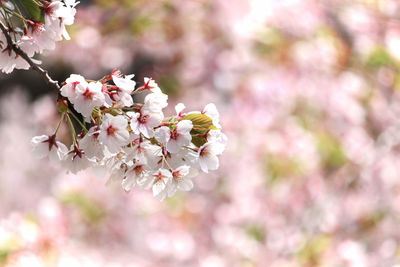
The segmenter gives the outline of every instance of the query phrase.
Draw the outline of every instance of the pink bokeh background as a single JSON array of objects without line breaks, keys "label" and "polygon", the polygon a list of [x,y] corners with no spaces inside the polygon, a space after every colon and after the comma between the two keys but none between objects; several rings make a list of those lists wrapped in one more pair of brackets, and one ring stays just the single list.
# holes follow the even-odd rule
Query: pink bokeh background
[{"label": "pink bokeh background", "polygon": [[[229,138],[227,150],[220,158],[220,170],[194,178],[194,191],[178,194],[162,203],[155,200],[150,193],[134,190],[127,194],[118,186],[105,186],[105,181],[94,176],[90,170],[68,175],[62,167],[33,157],[29,141],[33,135],[53,132],[59,118],[55,106],[55,96],[42,87],[34,92],[20,80],[41,78],[20,71],[10,76],[0,75],[1,98],[0,106],[0,266],[146,266],[197,266],[206,267],[257,266],[290,267],[305,266],[400,267],[400,164],[399,160],[400,116],[400,2],[393,0],[324,0],[275,0],[105,1],[83,1],[78,7],[76,22],[69,30],[72,40],[59,43],[55,51],[42,56],[43,66],[65,79],[71,73],[79,73],[91,79],[98,79],[115,67],[126,73],[135,73],[138,82],[145,76],[152,76],[169,96],[169,110],[172,115],[175,103],[184,102],[188,110],[199,110],[212,101],[219,108],[223,130]],[[60,133],[67,144],[68,138],[65,126]]]}]

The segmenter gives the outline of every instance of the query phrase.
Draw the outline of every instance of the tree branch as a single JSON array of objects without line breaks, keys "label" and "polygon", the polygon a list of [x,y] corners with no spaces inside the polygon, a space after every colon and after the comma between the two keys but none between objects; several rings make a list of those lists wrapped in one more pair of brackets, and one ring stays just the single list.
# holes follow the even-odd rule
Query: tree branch
[{"label": "tree branch", "polygon": [[47,71],[42,68],[32,61],[32,59],[19,47],[13,42],[10,35],[9,34],[8,28],[4,25],[2,21],[0,21],[0,28],[7,40],[8,45],[17,55],[22,57],[31,67],[34,70],[38,72],[45,81],[59,93],[60,87],[58,81],[52,79],[49,75]]}]

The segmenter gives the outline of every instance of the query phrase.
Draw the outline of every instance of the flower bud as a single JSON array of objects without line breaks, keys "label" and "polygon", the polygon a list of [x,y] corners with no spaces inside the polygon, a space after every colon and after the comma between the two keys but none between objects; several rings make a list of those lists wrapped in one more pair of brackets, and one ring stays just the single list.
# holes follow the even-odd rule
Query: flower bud
[{"label": "flower bud", "polygon": [[68,101],[64,98],[59,98],[57,101],[56,105],[59,112],[63,113],[67,112],[68,108]]}]

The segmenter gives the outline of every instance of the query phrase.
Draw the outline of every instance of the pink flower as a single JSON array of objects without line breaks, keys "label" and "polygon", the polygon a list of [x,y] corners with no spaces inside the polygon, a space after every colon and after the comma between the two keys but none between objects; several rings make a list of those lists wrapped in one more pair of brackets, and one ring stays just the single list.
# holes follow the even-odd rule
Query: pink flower
[{"label": "pink flower", "polygon": [[99,82],[90,82],[87,87],[79,86],[76,87],[76,96],[74,100],[74,109],[86,117],[87,120],[89,120],[93,110],[95,106],[101,106],[104,104],[105,100],[104,94],[102,92],[102,84]]},{"label": "pink flower", "polygon": [[129,144],[129,133],[127,129],[128,123],[126,119],[121,115],[113,116],[110,114],[104,114],[103,121],[100,127],[99,141],[106,146],[111,153],[117,153],[122,150],[122,146]]},{"label": "pink flower", "polygon": [[36,136],[32,138],[31,143],[33,147],[33,151],[35,156],[38,158],[43,158],[48,156],[51,161],[55,162],[55,161],[64,159],[65,156],[68,151],[68,148],[62,143],[58,141],[56,141],[55,136],[52,136],[43,135],[39,136]]},{"label": "pink flower", "polygon": [[161,112],[150,112],[147,110],[140,109],[142,110],[139,112],[128,112],[127,115],[131,117],[130,124],[131,129],[137,134],[142,133],[145,137],[150,138],[154,136],[154,127],[159,126],[164,117],[163,113]]},{"label": "pink flower", "polygon": [[173,130],[172,130],[165,126],[163,126],[157,129],[155,135],[156,139],[160,142],[166,144],[166,147],[169,153],[178,153],[182,146],[186,146],[190,144],[192,138],[190,132],[193,127],[193,123],[189,120],[181,120],[176,126]]}]

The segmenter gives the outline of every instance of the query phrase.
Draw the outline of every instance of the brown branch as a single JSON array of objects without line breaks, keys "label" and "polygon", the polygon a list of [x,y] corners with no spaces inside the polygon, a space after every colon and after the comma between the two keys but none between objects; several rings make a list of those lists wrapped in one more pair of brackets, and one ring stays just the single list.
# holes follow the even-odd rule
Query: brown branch
[{"label": "brown branch", "polygon": [[37,71],[45,81],[59,93],[60,87],[58,81],[52,79],[49,75],[47,71],[42,68],[32,61],[32,59],[19,47],[12,41],[8,28],[4,25],[2,21],[0,21],[0,28],[4,35],[5,35],[9,48],[10,48],[18,55],[16,56],[21,56],[30,66],[33,70]]}]

